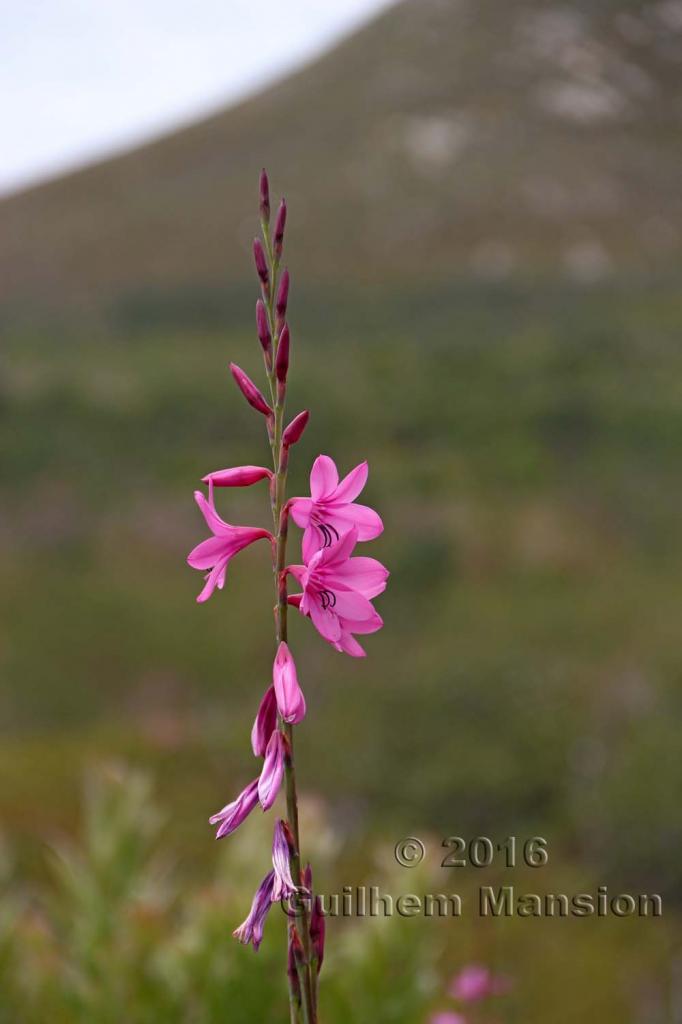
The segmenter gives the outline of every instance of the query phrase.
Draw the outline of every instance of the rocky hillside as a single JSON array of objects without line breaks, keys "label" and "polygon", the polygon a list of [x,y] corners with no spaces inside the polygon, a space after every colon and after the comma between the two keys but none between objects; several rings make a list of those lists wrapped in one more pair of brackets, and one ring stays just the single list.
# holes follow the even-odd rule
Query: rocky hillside
[{"label": "rocky hillside", "polygon": [[440,280],[469,273],[491,279],[548,272],[590,281],[619,272],[665,272],[679,265],[682,247],[681,130],[682,1],[578,0],[565,4],[525,0],[405,0],[313,64],[248,101],[134,151],[0,202],[0,308],[58,304],[77,298],[98,305],[135,290],[216,285],[248,275],[254,187],[260,164],[268,165],[276,188],[285,191],[293,212],[291,241],[297,267],[312,281],[374,282]]}]

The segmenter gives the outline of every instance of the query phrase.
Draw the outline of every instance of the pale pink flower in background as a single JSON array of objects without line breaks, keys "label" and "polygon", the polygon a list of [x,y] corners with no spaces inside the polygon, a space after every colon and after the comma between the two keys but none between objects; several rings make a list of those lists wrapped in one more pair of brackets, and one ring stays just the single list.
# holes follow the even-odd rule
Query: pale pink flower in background
[{"label": "pale pink flower in background", "polygon": [[286,825],[281,819],[276,822],[273,836],[272,859],[275,876],[271,900],[275,902],[287,898],[297,891],[293,880],[290,867],[291,849],[290,838],[287,834],[288,830]]},{"label": "pale pink flower in background", "polygon": [[279,729],[275,729],[270,738],[265,753],[264,763],[258,783],[258,796],[263,810],[268,810],[274,802],[278,794],[281,785],[284,769],[285,749],[285,739]]},{"label": "pale pink flower in background", "polygon": [[198,545],[190,552],[187,561],[190,566],[199,570],[210,570],[206,577],[206,584],[196,599],[200,603],[206,602],[216,587],[223,588],[228,564],[231,558],[243,549],[258,540],[268,538],[272,543],[274,539],[270,532],[260,528],[241,526],[234,526],[225,522],[217,513],[212,500],[207,500],[200,491],[195,491],[195,499],[213,535]]},{"label": "pale pink flower in background", "polygon": [[510,990],[512,982],[508,978],[494,974],[485,965],[472,964],[464,967],[452,980],[448,990],[450,995],[463,1002],[475,1002],[496,995],[504,994]]},{"label": "pale pink flower in background", "polygon": [[264,756],[270,739],[277,724],[277,703],[274,686],[270,685],[262,699],[252,728],[251,737],[252,748],[255,756]]},{"label": "pale pink flower in background", "polygon": [[371,603],[371,599],[384,591],[389,573],[378,560],[366,557],[350,557],[357,541],[357,531],[354,526],[338,540],[316,552],[307,564],[289,566],[287,570],[303,588],[302,595],[292,595],[290,601],[305,615],[309,616],[320,634],[337,649],[353,656],[364,656],[365,652],[352,635],[376,632],[384,623]]},{"label": "pale pink flower in background", "polygon": [[233,935],[243,944],[251,943],[257,952],[262,940],[265,920],[272,904],[272,896],[275,878],[275,871],[271,870],[264,878],[255,894],[250,911],[246,919],[238,928],[234,930]]},{"label": "pale pink flower in background", "polygon": [[277,707],[282,718],[287,724],[299,724],[305,716],[306,710],[305,698],[298,682],[296,666],[286,642],[282,641],[279,645],[273,666],[273,683],[276,697]]},{"label": "pale pink flower in background", "polygon": [[379,515],[372,509],[354,501],[364,487],[368,476],[367,461],[357,465],[340,483],[335,462],[327,455],[320,455],[314,462],[310,475],[311,496],[292,498],[290,504],[292,517],[297,525],[304,529],[302,550],[304,561],[308,562],[314,553],[321,547],[327,547],[354,526],[357,531],[357,540],[366,541],[377,537],[383,530],[383,524]]},{"label": "pale pink flower in background", "polygon": [[259,801],[258,786],[259,780],[255,779],[240,793],[238,797],[209,819],[210,824],[219,826],[215,837],[219,839],[232,833],[248,816]]},{"label": "pale pink flower in background", "polygon": [[429,1024],[467,1024],[466,1019],[460,1014],[454,1011],[442,1011],[434,1014],[429,1020]]}]

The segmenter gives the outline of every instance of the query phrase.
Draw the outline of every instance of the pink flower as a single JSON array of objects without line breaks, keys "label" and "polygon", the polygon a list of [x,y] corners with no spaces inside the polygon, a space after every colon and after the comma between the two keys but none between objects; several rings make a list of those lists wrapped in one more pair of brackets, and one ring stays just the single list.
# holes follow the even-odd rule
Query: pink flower
[{"label": "pink flower", "polygon": [[210,824],[219,826],[216,835],[217,840],[230,834],[246,819],[258,802],[258,779],[255,779],[240,793],[238,797],[209,819]]},{"label": "pink flower", "polygon": [[238,487],[249,486],[265,478],[271,479],[273,475],[272,471],[264,467],[254,466],[239,466],[213,472],[202,478],[203,482],[216,487]]},{"label": "pink flower", "polygon": [[358,539],[355,526],[330,545],[318,550],[306,565],[292,565],[287,569],[303,587],[303,594],[290,596],[290,603],[298,607],[302,614],[309,616],[322,636],[337,649],[353,656],[364,656],[366,652],[354,638],[353,633],[366,634],[375,632],[383,626],[383,621],[369,600],[384,591],[389,573],[383,565],[373,558],[350,556]]},{"label": "pink flower", "polygon": [[430,1019],[429,1024],[467,1024],[465,1018],[458,1013],[453,1011],[442,1011],[434,1014]]},{"label": "pink flower", "polygon": [[290,868],[291,846],[287,827],[282,820],[278,820],[275,826],[273,838],[272,859],[275,877],[272,895],[272,901],[277,902],[290,896],[297,891],[293,881]]},{"label": "pink flower", "polygon": [[278,794],[281,785],[284,769],[285,752],[286,748],[283,734],[276,728],[271,736],[266,749],[264,763],[258,783],[258,797],[262,806],[263,810],[268,810],[274,802]]},{"label": "pink flower", "polygon": [[277,725],[277,704],[274,686],[270,685],[262,699],[252,729],[251,738],[252,748],[255,756],[264,757],[270,738]]},{"label": "pink flower", "polygon": [[486,967],[482,965],[472,964],[463,968],[453,979],[449,987],[449,994],[463,1002],[475,1002],[491,996],[503,994],[509,990],[511,986],[510,980],[501,976],[496,976]]},{"label": "pink flower", "polygon": [[231,558],[244,548],[263,537],[273,542],[272,534],[266,530],[254,527],[234,526],[227,523],[217,514],[212,500],[208,501],[201,492],[196,491],[195,499],[211,531],[213,536],[197,545],[190,553],[187,559],[188,565],[199,570],[210,570],[206,577],[206,584],[196,599],[200,603],[205,602],[212,594],[216,586],[221,590],[224,584],[227,566]]},{"label": "pink flower", "polygon": [[311,498],[293,498],[290,503],[291,515],[298,526],[304,529],[303,546],[303,558],[306,563],[320,547],[327,547],[354,526],[357,531],[357,540],[366,541],[377,537],[383,530],[383,524],[379,515],[372,509],[354,501],[364,487],[368,477],[368,467],[366,462],[359,464],[339,483],[337,468],[333,460],[325,455],[320,455],[314,462],[310,475]]},{"label": "pink flower", "polygon": [[272,904],[272,894],[274,886],[275,873],[272,869],[262,881],[254,897],[250,911],[246,919],[232,934],[243,944],[251,943],[257,952],[262,940],[265,920]]},{"label": "pink flower", "polygon": [[299,724],[305,716],[306,710],[305,699],[298,682],[295,662],[286,643],[282,641],[279,645],[273,666],[273,683],[276,696],[277,707],[282,718],[287,724]]}]

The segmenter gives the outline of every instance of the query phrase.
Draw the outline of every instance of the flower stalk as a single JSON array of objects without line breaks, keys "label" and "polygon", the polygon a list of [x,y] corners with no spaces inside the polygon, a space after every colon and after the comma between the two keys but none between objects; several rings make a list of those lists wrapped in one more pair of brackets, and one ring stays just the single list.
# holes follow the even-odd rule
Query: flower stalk
[{"label": "flower stalk", "polygon": [[[313,892],[311,866],[302,872],[293,726],[306,716],[306,703],[287,636],[288,605],[293,605],[332,647],[353,657],[366,656],[355,635],[375,633],[384,623],[371,601],[385,589],[388,571],[374,558],[352,556],[357,543],[373,539],[384,529],[380,516],[372,509],[355,501],[367,482],[368,466],[363,461],[340,481],[334,460],[323,454],[315,460],[310,475],[310,497],[286,498],[289,451],[300,439],[310,418],[308,410],[301,411],[284,427],[291,340],[286,317],[289,294],[289,272],[280,273],[287,209],[283,200],[279,206],[271,236],[269,183],[264,170],[260,179],[261,238],[254,239],[253,254],[262,294],[256,305],[256,329],[264,360],[270,402],[240,366],[229,364],[234,381],[249,405],[264,417],[272,458],[272,469],[249,465],[217,470],[202,477],[209,493],[195,492],[195,499],[211,534],[189,553],[188,565],[207,574],[197,601],[203,603],[224,586],[230,560],[246,547],[262,539],[270,540],[275,598],[274,612],[276,649],[272,683],[260,701],[250,737],[254,757],[263,759],[259,776],[210,819],[219,839],[238,829],[259,803],[265,812],[273,806],[283,785],[286,799],[286,819],[276,822],[272,850],[272,869],[261,881],[246,919],[233,933],[238,940],[259,949],[267,916],[273,901],[296,897],[296,916],[289,919],[287,965],[291,1024],[317,1024],[317,982],[323,958],[325,931],[320,902]],[[232,525],[221,518],[215,507],[215,490],[249,487],[268,479],[274,532],[257,527]],[[286,564],[290,518],[302,531],[302,564]],[[303,588],[301,593],[288,594],[289,576]]]}]

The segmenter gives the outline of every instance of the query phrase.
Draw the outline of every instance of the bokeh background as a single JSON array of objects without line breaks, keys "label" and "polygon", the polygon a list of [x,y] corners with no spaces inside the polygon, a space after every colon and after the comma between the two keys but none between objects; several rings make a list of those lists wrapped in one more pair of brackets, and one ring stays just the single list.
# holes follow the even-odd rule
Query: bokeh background
[{"label": "bokeh background", "polygon": [[[426,1024],[432,1011],[456,1008],[445,992],[449,976],[469,960],[487,963],[514,979],[513,991],[466,1021],[649,1023],[682,1021],[680,579],[682,565],[681,132],[682,4],[677,0],[405,0],[384,9],[322,55],[240,101],[151,142],[32,187],[13,186],[0,201],[0,727],[0,826],[0,1021],[13,1022],[280,1021],[286,1013],[281,923],[274,921],[258,958],[229,939],[268,860],[267,826],[255,819],[218,848],[205,820],[254,774],[247,736],[271,663],[271,578],[258,548],[240,555],[225,593],[197,607],[198,580],[183,559],[204,532],[191,492],[207,470],[266,459],[263,432],[225,372],[230,359],[259,374],[250,247],[257,225],[257,176],[263,163],[290,208],[285,258],[291,272],[292,410],[311,408],[311,425],[292,461],[292,491],[304,494],[310,461],[323,450],[345,471],[367,456],[372,467],[366,500],[381,510],[387,531],[372,549],[393,571],[380,606],[386,624],[361,662],[340,657],[295,616],[291,635],[310,709],[296,740],[310,842],[323,890],[368,881],[396,894],[514,882],[521,891],[662,893],[665,918],[566,921],[332,922],[322,1020]],[[541,871],[440,870],[441,840],[452,835],[547,836],[551,863]],[[265,496],[256,489],[223,499],[227,519],[268,523]],[[408,833],[423,837],[429,855],[418,873],[395,866],[392,845]],[[360,5],[328,4],[338,15],[310,45],[364,13]],[[249,38],[255,51],[269,31],[266,9]],[[303,43],[275,38],[275,50],[294,59]],[[126,81],[131,111],[145,84]],[[75,37],[54,35],[65,61]],[[41,138],[41,124],[23,123],[24,134]],[[44,100],[48,122],[50,82],[38,80]],[[306,5],[291,3],[291,19],[304,18]],[[37,37],[49,48],[50,22]]]}]

